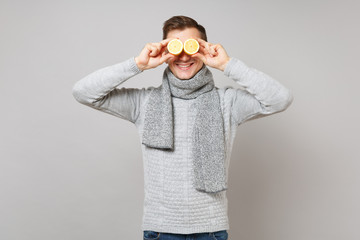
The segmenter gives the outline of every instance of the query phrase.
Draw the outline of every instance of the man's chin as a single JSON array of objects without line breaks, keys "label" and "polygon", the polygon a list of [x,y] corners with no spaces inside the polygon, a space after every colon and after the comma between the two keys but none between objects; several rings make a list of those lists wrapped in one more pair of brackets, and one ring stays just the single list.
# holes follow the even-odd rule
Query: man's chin
[{"label": "man's chin", "polygon": [[194,75],[184,74],[185,75],[181,75],[177,78],[179,79],[182,80],[187,80],[191,79]]},{"label": "man's chin", "polygon": [[188,80],[192,78],[195,74],[194,74],[187,72],[188,73],[182,72],[176,72],[175,74],[173,73],[178,79],[183,80]]}]

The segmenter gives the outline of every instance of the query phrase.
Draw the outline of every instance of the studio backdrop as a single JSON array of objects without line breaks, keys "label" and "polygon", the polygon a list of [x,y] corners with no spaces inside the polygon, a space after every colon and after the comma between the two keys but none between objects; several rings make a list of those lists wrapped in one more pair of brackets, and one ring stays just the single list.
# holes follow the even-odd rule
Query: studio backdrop
[{"label": "studio backdrop", "polygon": [[[162,23],[173,15],[186,15],[195,19],[206,28],[209,42],[222,44],[230,56],[238,58],[250,67],[257,69],[273,77],[292,91],[294,98],[292,105],[284,112],[245,123],[238,128],[231,159],[228,196],[230,225],[229,239],[246,240],[360,240],[360,213],[359,94],[360,84],[358,71],[360,32],[359,1],[320,0],[290,1],[281,0],[229,1],[68,1],[40,1],[0,0],[0,98],[1,102],[0,137],[0,240],[91,240],[142,239],[141,225],[143,208],[143,168],[140,142],[135,126],[129,122],[79,104],[72,96],[72,86],[79,80],[91,72],[138,55],[146,43],[162,41]],[[127,81],[123,86],[138,88],[160,85],[165,64],[157,69],[146,71]],[[217,87],[239,87],[218,70],[212,69]]]}]

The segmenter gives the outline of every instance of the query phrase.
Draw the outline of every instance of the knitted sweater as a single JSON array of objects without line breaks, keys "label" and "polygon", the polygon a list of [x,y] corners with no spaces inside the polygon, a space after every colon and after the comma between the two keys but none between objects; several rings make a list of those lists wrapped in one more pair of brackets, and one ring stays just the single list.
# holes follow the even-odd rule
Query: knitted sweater
[{"label": "knitted sweater", "polygon": [[[213,194],[197,191],[193,186],[194,177],[191,152],[192,132],[196,115],[195,99],[188,100],[172,97],[174,116],[174,151],[164,151],[157,149],[149,148],[142,144],[145,196],[142,230],[150,230],[160,232],[187,234],[205,232],[212,232],[229,229],[226,191]],[[230,157],[237,126],[246,121],[285,110],[290,105],[292,98],[290,91],[275,80],[260,71],[248,67],[240,60],[231,58],[225,69],[224,74],[240,85],[242,89],[227,88],[217,89],[220,98],[224,124],[226,157],[225,161],[226,173],[228,173]],[[146,102],[153,87],[140,89],[126,88],[117,88],[120,84],[141,72],[138,68],[133,58],[126,61],[95,71],[77,82],[73,89],[73,94],[78,102],[129,121],[135,124],[141,137],[143,129]]]}]

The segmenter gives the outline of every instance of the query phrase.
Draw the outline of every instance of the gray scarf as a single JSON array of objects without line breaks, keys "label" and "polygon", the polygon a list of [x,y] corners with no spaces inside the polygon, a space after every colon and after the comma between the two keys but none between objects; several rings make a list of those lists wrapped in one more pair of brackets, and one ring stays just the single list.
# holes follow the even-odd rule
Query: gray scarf
[{"label": "gray scarf", "polygon": [[223,119],[220,104],[220,98],[215,88],[212,74],[206,66],[202,66],[204,67],[192,78],[188,80],[180,80],[173,75],[169,68],[165,68],[162,85],[151,92],[146,108],[142,143],[148,147],[166,150],[174,150],[174,136],[172,96],[183,99],[196,99],[195,104],[197,111],[192,142],[193,148],[195,180],[194,185],[197,190],[212,193],[220,192],[227,189],[225,171],[225,145]]}]

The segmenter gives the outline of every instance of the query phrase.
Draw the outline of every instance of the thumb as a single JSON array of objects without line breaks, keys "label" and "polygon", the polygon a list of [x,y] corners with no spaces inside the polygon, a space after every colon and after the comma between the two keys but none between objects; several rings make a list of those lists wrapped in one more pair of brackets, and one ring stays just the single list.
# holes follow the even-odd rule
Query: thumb
[{"label": "thumb", "polygon": [[169,53],[165,53],[160,59],[160,63],[163,64],[163,63],[168,61],[169,59],[173,57],[173,55]]}]

